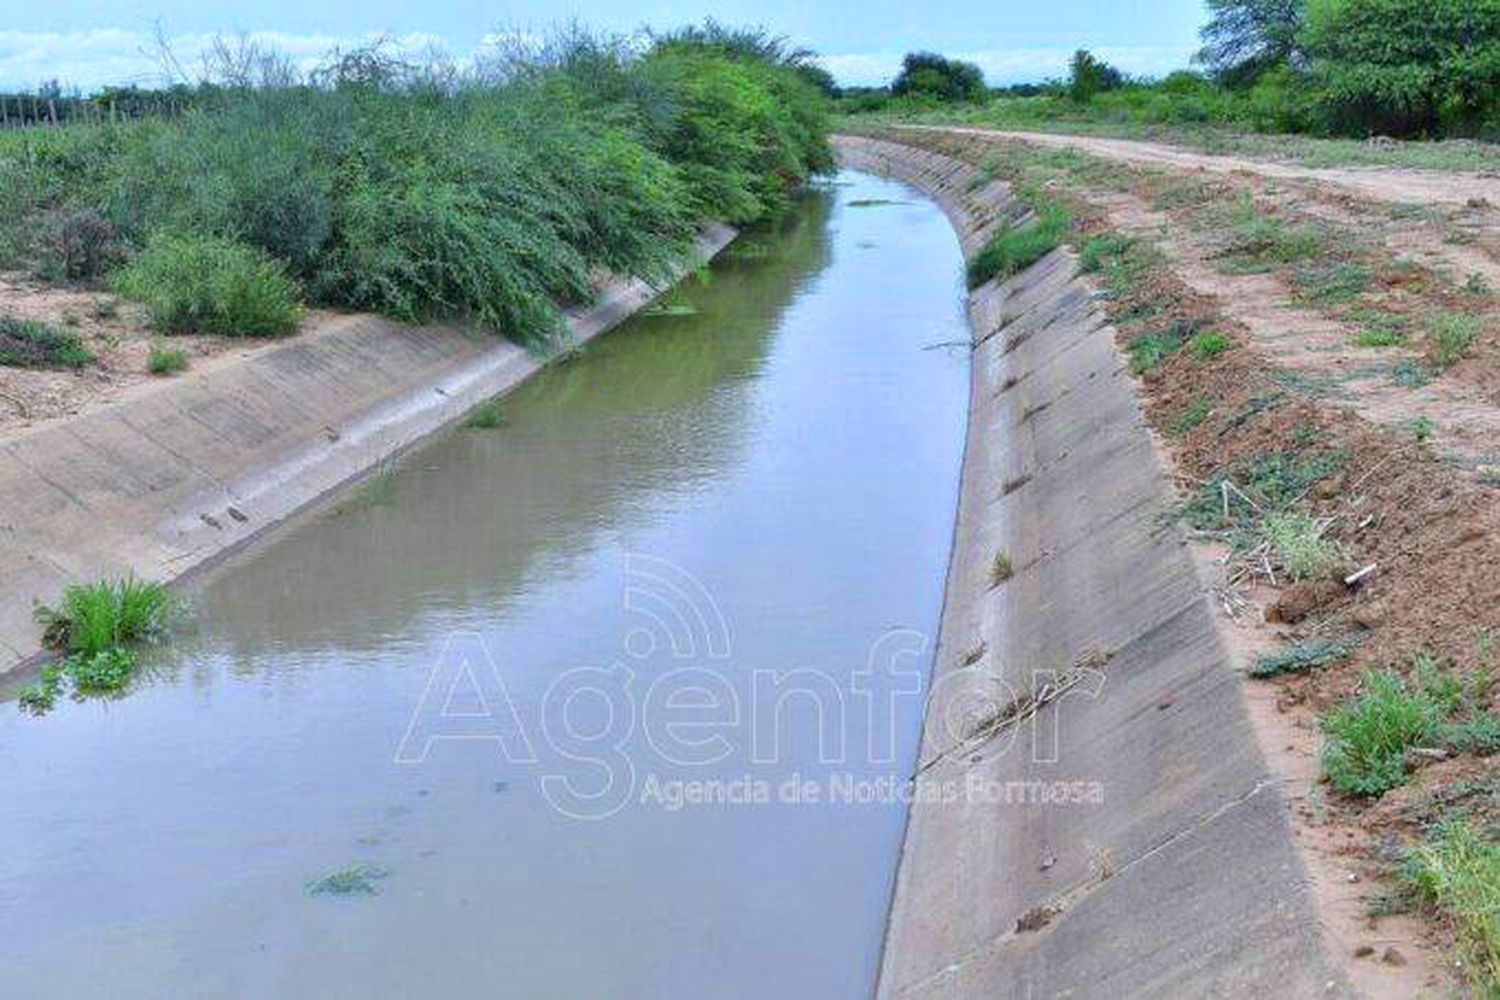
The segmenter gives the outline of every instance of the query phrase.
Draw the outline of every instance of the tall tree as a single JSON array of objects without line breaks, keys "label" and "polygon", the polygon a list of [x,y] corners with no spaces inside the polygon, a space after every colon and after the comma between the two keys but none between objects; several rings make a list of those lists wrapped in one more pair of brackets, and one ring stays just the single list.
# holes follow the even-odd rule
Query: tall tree
[{"label": "tall tree", "polygon": [[1266,71],[1279,65],[1298,62],[1300,58],[1298,36],[1304,24],[1307,0],[1206,0],[1210,19],[1199,32],[1204,45],[1194,57],[1223,82],[1234,84],[1249,84]]},{"label": "tall tree", "polygon": [[898,96],[907,94],[932,96],[944,101],[952,102],[981,100],[986,93],[982,72],[976,64],[946,58],[938,54],[926,52],[905,54],[901,71],[891,85],[891,92]]},{"label": "tall tree", "polygon": [[1304,37],[1322,109],[1333,126],[1348,131],[1437,135],[1445,131],[1468,131],[1500,112],[1500,0],[1311,0]]}]

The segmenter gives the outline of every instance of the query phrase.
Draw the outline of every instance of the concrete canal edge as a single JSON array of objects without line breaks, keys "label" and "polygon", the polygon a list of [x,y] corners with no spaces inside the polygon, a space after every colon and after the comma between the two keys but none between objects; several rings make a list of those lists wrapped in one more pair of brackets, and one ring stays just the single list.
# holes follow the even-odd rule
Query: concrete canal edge
[{"label": "concrete canal edge", "polygon": [[[1329,997],[1351,992],[1320,931],[1314,896],[1276,785],[1256,745],[1241,693],[1185,542],[1172,519],[1173,493],[1138,405],[1123,355],[1069,254],[1059,250],[1009,281],[979,287],[968,298],[973,337],[970,414],[955,540],[915,784],[882,959],[879,995],[887,998],[1205,996]],[[906,181],[939,202],[971,256],[1002,223],[1024,211],[1006,187],[960,161],[887,141],[839,136],[842,165]]]},{"label": "concrete canal edge", "polygon": [[[0,675],[36,657],[41,633],[33,618],[34,601],[53,602],[70,583],[127,576],[172,583],[207,566],[459,419],[477,404],[517,386],[549,362],[500,339],[440,326],[413,328],[364,314],[337,318],[283,344],[204,374],[163,384],[152,391],[0,441]],[[641,280],[620,280],[607,286],[595,305],[568,313],[572,347],[601,335],[650,302],[660,292]],[[720,224],[701,235],[690,263],[702,264],[729,244],[737,232]]]}]

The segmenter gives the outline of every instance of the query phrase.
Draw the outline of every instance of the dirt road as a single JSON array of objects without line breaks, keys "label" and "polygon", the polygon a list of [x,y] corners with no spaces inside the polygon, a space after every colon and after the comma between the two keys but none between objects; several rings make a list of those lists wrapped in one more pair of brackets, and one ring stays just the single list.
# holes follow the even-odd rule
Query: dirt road
[{"label": "dirt road", "polygon": [[1318,182],[1338,186],[1362,197],[1393,203],[1423,203],[1464,206],[1478,198],[1500,207],[1500,177],[1468,172],[1442,172],[1400,168],[1373,167],[1315,168],[1229,156],[1206,154],[1159,143],[1097,137],[1009,131],[950,126],[906,126],[1021,141],[1035,145],[1056,148],[1074,148],[1098,156],[1136,164],[1224,174],[1247,173],[1291,181]]}]

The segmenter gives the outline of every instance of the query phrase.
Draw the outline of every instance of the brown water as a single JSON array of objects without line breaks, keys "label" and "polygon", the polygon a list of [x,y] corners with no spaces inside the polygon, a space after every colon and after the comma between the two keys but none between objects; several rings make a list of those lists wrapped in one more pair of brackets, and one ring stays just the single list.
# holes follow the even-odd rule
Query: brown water
[{"label": "brown water", "polygon": [[[862,997],[871,993],[906,807],[888,792],[911,773],[950,537],[966,402],[967,352],[923,347],[964,338],[957,242],[937,209],[894,183],[848,174],[807,200],[778,232],[744,239],[710,273],[669,296],[667,315],[641,316],[513,394],[499,430],[456,430],[207,579],[194,592],[196,630],[152,658],[150,675],[120,701],[66,703],[42,719],[0,710],[0,997]],[[310,881],[364,864],[372,894],[314,894]]]}]

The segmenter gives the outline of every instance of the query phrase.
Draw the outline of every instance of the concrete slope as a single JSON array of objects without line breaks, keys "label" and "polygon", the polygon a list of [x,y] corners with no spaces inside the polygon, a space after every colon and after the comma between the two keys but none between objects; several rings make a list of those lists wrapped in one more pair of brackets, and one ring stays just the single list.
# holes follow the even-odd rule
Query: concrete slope
[{"label": "concrete slope", "polygon": [[[1059,250],[1007,283],[982,286],[969,299],[974,338],[970,421],[954,552],[910,818],[893,902],[880,982],[882,997],[1328,997],[1348,992],[1342,975],[1325,954],[1309,885],[1274,785],[1253,741],[1239,690],[1184,543],[1171,519],[1173,494],[1140,412],[1123,358],[1068,254]],[[840,138],[843,164],[904,179],[939,200],[971,253],[1002,219],[1024,215],[1006,187],[947,157],[869,138]],[[996,570],[997,553],[1008,559],[1010,576]]]},{"label": "concrete slope", "polygon": [[[347,316],[273,349],[208,373],[162,384],[158,390],[0,440],[0,673],[36,653],[41,635],[32,618],[34,601],[54,602],[69,583],[127,575],[168,582],[208,563],[457,419],[479,402],[517,385],[547,362],[507,342],[446,327],[412,328],[371,316]],[[573,343],[581,343],[609,329],[650,301],[656,292],[641,280],[611,283],[594,306],[568,315]],[[720,225],[706,232],[696,248],[695,263],[710,258],[734,238],[734,230]]]}]

